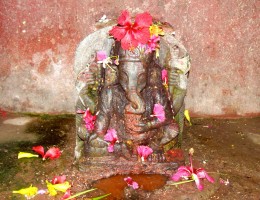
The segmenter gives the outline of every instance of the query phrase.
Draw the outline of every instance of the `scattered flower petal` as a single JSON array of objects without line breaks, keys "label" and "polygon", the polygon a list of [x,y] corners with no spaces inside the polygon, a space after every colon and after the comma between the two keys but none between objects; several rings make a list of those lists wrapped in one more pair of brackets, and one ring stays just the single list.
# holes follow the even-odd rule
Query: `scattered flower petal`
[{"label": "scattered flower petal", "polygon": [[139,187],[138,183],[134,181],[133,180],[131,177],[126,177],[128,178],[124,178],[124,180],[127,184],[129,186],[133,188],[134,189],[138,189]]},{"label": "scattered flower petal", "polygon": [[110,142],[109,146],[108,147],[108,152],[114,152],[114,147],[115,143],[119,140],[118,139],[117,133],[115,129],[109,129],[104,137],[104,140]]},{"label": "scattered flower petal", "polygon": [[45,158],[55,159],[60,157],[61,153],[60,149],[55,147],[53,147],[49,149],[43,157],[43,160],[47,159]]},{"label": "scattered flower petal", "polygon": [[139,156],[140,156],[142,161],[145,161],[149,155],[153,153],[153,151],[150,147],[146,146],[138,146],[137,148],[137,152]]},{"label": "scattered flower petal", "polygon": [[54,196],[57,195],[57,191],[60,191],[64,193],[68,190],[71,186],[68,181],[66,181],[63,183],[57,184],[53,184],[47,181],[46,180],[48,190],[50,195],[50,196]]},{"label": "scattered flower petal", "polygon": [[225,180],[221,178],[219,179],[221,184],[228,185],[230,183],[228,179],[226,180]]},{"label": "scattered flower petal", "polygon": [[189,112],[190,111],[186,110],[184,112],[185,119],[186,118],[189,123],[190,127],[192,124],[190,118]]},{"label": "scattered flower petal", "polygon": [[165,69],[163,69],[161,73],[163,83],[165,86],[168,85],[168,71]]},{"label": "scattered flower petal", "polygon": [[153,35],[157,36],[162,35],[163,36],[165,34],[162,28],[155,24],[154,24],[149,27],[150,35],[152,36]]},{"label": "scattered flower petal", "polygon": [[66,176],[64,175],[60,176],[56,176],[52,179],[51,183],[54,184],[64,183],[66,180]]},{"label": "scattered flower petal", "polygon": [[102,51],[98,51],[97,54],[97,59],[98,61],[102,61],[106,59],[107,57],[107,53],[106,52],[101,50]]},{"label": "scattered flower petal", "polygon": [[95,122],[97,117],[95,116],[97,115],[92,115],[89,109],[87,109],[84,114],[83,117],[84,122],[85,120],[85,126],[88,131],[90,131],[94,130],[95,126]]},{"label": "scattered flower petal", "polygon": [[43,157],[44,157],[44,147],[42,146],[35,146],[31,148],[33,149],[31,150],[33,150],[39,154]]},{"label": "scattered flower petal", "polygon": [[164,107],[160,104],[155,104],[153,110],[154,116],[156,116],[160,122],[161,122],[165,121],[166,117],[165,119],[165,114]]},{"label": "scattered flower petal", "polygon": [[[196,185],[199,190],[203,190],[203,186],[200,179],[204,179],[206,178],[209,182],[214,183],[214,179],[210,176],[208,175],[206,171],[202,168],[197,169],[193,168],[192,161],[192,156],[194,152],[194,150],[195,149],[191,148],[189,153],[190,159],[190,166],[180,166],[177,170],[177,172],[170,178],[175,181],[179,181],[181,179],[189,180],[190,179],[195,181]],[[185,182],[186,181],[182,182],[185,183]]]},{"label": "scattered flower petal", "polygon": [[33,187],[32,184],[30,187],[21,189],[17,191],[13,191],[12,193],[16,193],[24,195],[26,198],[30,198],[34,197],[37,193],[38,192],[38,188],[37,187]]},{"label": "scattered flower petal", "polygon": [[39,157],[39,155],[29,153],[25,152],[19,152],[18,157],[18,159],[23,158],[28,158],[35,157]]}]

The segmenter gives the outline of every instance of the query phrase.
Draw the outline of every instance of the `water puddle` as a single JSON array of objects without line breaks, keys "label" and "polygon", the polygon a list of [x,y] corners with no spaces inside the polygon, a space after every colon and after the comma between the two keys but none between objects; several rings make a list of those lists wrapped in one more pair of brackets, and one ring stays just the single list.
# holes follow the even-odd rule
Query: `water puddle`
[{"label": "water puddle", "polygon": [[[126,175],[117,175],[109,178],[98,180],[92,187],[97,188],[106,194],[111,193],[109,194],[112,194],[105,199],[110,200],[123,199],[124,195],[124,188],[128,186],[127,185],[123,178],[129,177]],[[152,191],[161,188],[166,184],[167,178],[168,177],[158,174],[141,174],[137,175],[131,174],[133,175],[129,175],[134,181],[138,183],[140,189],[144,190],[145,191]]]}]

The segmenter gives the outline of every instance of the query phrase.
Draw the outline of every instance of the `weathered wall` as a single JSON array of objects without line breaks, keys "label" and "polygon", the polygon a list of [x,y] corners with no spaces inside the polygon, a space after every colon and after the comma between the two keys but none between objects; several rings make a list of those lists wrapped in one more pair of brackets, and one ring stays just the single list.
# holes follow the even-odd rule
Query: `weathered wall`
[{"label": "weathered wall", "polygon": [[94,0],[37,0],[33,1],[27,0],[1,0],[0,5],[1,30],[0,35],[0,81],[0,108],[4,110],[24,112],[65,113],[74,113],[74,103],[75,99],[73,66],[75,49],[80,41],[88,34],[96,30],[96,23],[105,13],[110,18],[115,18],[120,14],[122,9],[126,9],[135,14],[148,10],[153,16],[163,21],[167,21],[174,25],[177,35],[189,51],[192,59],[192,68],[186,102],[187,107],[193,115],[202,116],[251,116],[260,114],[260,70],[259,65],[260,45],[260,2],[256,0],[165,0],[103,0],[98,1]]}]

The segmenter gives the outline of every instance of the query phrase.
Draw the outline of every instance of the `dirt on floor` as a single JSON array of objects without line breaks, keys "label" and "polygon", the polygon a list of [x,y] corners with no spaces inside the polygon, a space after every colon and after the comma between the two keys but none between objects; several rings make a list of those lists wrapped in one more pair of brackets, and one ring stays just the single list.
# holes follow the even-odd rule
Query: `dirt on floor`
[{"label": "dirt on floor", "polygon": [[[75,123],[74,116],[70,115],[62,116],[50,116],[46,115],[32,116],[8,113],[6,117],[0,117],[0,193],[1,199],[19,200],[26,199],[23,195],[17,194],[13,194],[12,191],[28,187],[32,185],[42,189],[46,189],[46,180],[51,181],[54,176],[62,175],[66,175],[67,179],[72,186],[71,191],[72,194],[97,186],[98,184],[103,186],[87,195],[83,195],[76,199],[85,199],[100,195],[107,193],[113,193],[106,199],[120,199],[118,188],[123,188],[120,190],[126,190],[126,184],[121,177],[113,177],[100,183],[91,183],[86,172],[80,171],[72,164],[75,144]],[[182,147],[185,154],[186,162],[187,166],[189,163],[188,152],[190,148],[194,149],[193,163],[195,168],[204,168],[215,180],[214,184],[210,183],[206,180],[203,181],[204,187],[203,191],[198,190],[194,182],[186,183],[181,185],[175,186],[166,185],[160,189],[157,188],[151,193],[140,192],[144,197],[132,196],[131,199],[191,199],[226,199],[228,200],[245,199],[255,200],[260,199],[260,155],[260,118],[224,119],[206,119],[192,118],[192,126],[186,125],[184,129]],[[18,152],[27,152],[34,153],[31,148],[38,145],[44,146],[45,151],[49,148],[54,146],[58,147],[62,150],[62,154],[59,159],[51,160],[43,160],[40,158],[27,158],[17,159]],[[169,176],[155,177],[143,175],[134,179],[137,179],[143,189],[153,182],[157,185],[162,185],[171,179]],[[54,198],[47,195],[38,195],[33,198],[37,200],[56,199],[60,199],[63,193],[59,193]],[[112,192],[117,189],[117,195]],[[112,188],[107,190],[103,188]]]}]

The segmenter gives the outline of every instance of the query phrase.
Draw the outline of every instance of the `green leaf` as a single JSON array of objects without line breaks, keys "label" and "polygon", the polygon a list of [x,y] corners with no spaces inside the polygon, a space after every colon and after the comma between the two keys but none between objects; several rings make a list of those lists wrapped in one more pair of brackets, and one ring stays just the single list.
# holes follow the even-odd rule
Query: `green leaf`
[{"label": "green leaf", "polygon": [[72,196],[71,196],[65,200],[67,200],[72,199],[81,195],[88,193],[97,189],[98,188],[92,188],[94,189],[85,190],[87,191],[80,192]]},{"label": "green leaf", "polygon": [[90,200],[99,200],[104,198],[110,195],[110,192],[109,194],[105,194],[105,195],[93,198]]}]

